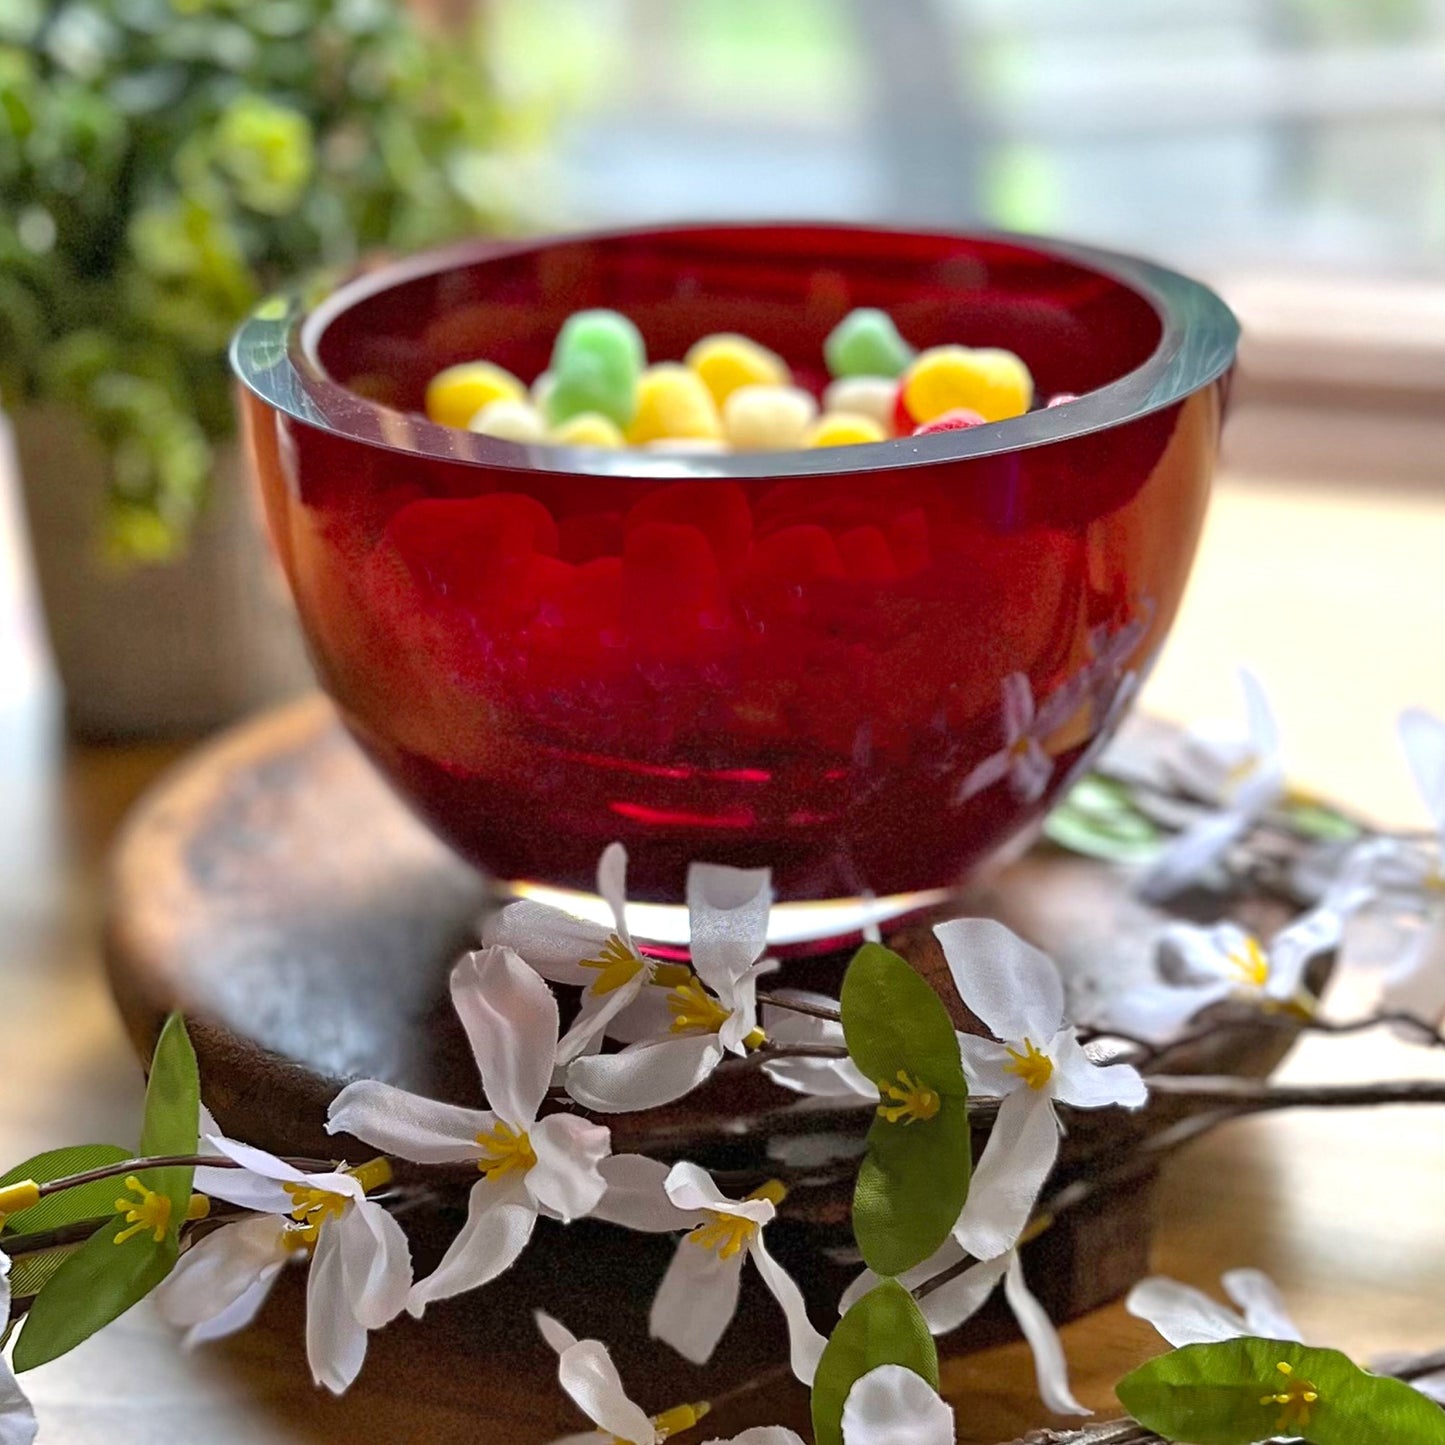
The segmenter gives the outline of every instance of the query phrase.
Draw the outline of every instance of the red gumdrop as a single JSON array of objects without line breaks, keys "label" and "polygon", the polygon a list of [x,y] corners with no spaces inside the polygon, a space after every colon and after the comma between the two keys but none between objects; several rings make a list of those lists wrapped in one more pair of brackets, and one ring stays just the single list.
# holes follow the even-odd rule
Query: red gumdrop
[{"label": "red gumdrop", "polygon": [[756,575],[787,582],[806,582],[824,578],[842,578],[845,570],[838,546],[825,528],[812,524],[801,524],[784,528],[757,540],[749,560],[749,571]]},{"label": "red gumdrop", "polygon": [[865,525],[854,528],[838,537],[837,546],[846,573],[855,580],[884,581],[898,578],[898,569],[885,537],[877,527]]},{"label": "red gumdrop", "polygon": [[622,584],[622,617],[625,634],[652,655],[679,660],[695,660],[703,632],[719,633],[726,621],[726,594],[714,554],[704,533],[696,526],[681,523],[646,522],[628,529],[623,557]]},{"label": "red gumdrop", "polygon": [[913,416],[906,403],[904,382],[900,380],[895,394],[893,412],[893,431],[899,437],[910,435],[918,424],[918,419]]},{"label": "red gumdrop", "polygon": [[559,551],[564,560],[577,564],[583,564],[602,557],[620,558],[623,542],[623,524],[621,514],[615,511],[602,512],[581,512],[564,517],[559,524]]},{"label": "red gumdrop", "polygon": [[909,576],[927,569],[932,561],[928,520],[922,508],[914,508],[901,513],[890,522],[888,528],[888,539],[900,576]]},{"label": "red gumdrop", "polygon": [[496,599],[515,581],[515,565],[537,554],[555,556],[558,546],[558,529],[550,513],[536,499],[522,494],[493,493],[466,499],[422,499],[400,508],[387,524],[385,539],[402,559],[415,580],[442,601],[465,606]]},{"label": "red gumdrop", "polygon": [[916,427],[912,434],[918,436],[969,429],[986,423],[986,418],[978,412],[968,408],[956,408],[944,413],[936,418]]},{"label": "red gumdrop", "polygon": [[687,524],[700,530],[707,539],[720,567],[725,571],[735,570],[744,561],[753,530],[753,517],[746,495],[738,483],[722,480],[666,482],[638,500],[626,517],[624,528],[629,537],[635,527],[654,522]]}]

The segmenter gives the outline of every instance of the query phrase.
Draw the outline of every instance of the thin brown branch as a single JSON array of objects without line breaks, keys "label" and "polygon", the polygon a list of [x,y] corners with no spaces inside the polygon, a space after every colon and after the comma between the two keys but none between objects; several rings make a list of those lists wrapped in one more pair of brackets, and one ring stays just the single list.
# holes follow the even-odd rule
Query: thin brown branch
[{"label": "thin brown branch", "polygon": [[1331,1085],[1286,1085],[1229,1076],[1160,1075],[1149,1078],[1150,1087],[1155,1096],[1167,1096],[1203,1106],[1217,1106],[1240,1114],[1294,1108],[1348,1108],[1396,1105],[1445,1105],[1445,1080],[1402,1080],[1363,1084]]},{"label": "thin brown branch", "polygon": [[[177,1155],[133,1158],[92,1170],[39,1183],[38,1196],[42,1198],[90,1183],[167,1168],[200,1168],[238,1169],[245,1167],[225,1155]],[[340,1167],[334,1161],[289,1158],[280,1161],[304,1172],[331,1172]]]},{"label": "thin brown branch", "polygon": [[765,1044],[743,1057],[735,1057],[724,1060],[718,1067],[718,1073],[733,1073],[756,1070],[771,1063],[793,1058],[839,1061],[849,1058],[848,1050],[841,1044],[801,1043]]},{"label": "thin brown branch", "polygon": [[758,1004],[767,1004],[780,1009],[835,1023],[841,1023],[841,1011],[837,1004],[822,1004],[789,996],[781,996],[772,992],[760,991],[757,995]]}]

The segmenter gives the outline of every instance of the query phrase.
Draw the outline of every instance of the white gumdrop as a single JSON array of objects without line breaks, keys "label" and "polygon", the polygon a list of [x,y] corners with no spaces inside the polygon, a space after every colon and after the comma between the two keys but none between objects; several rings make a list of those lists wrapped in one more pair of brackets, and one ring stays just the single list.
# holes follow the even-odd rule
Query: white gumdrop
[{"label": "white gumdrop", "polygon": [[736,390],[728,397],[723,409],[724,432],[728,441],[738,451],[790,450],[801,447],[809,427],[818,415],[818,404],[809,392],[793,386],[747,385]]},{"label": "white gumdrop", "polygon": [[547,440],[547,427],[542,415],[536,407],[527,402],[509,399],[497,399],[484,407],[469,421],[468,428],[472,432],[520,443],[541,442]]},{"label": "white gumdrop", "polygon": [[876,422],[889,437],[894,436],[894,413],[898,384],[897,380],[884,377],[859,376],[841,378],[830,383],[824,393],[824,410],[828,412],[845,412],[864,416]]}]

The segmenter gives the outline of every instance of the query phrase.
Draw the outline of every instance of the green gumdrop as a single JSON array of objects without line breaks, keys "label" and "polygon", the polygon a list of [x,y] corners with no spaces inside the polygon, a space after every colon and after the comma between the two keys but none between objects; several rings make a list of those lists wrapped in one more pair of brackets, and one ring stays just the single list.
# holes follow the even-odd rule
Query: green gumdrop
[{"label": "green gumdrop", "polygon": [[572,314],[561,328],[554,346],[552,365],[554,369],[563,369],[575,358],[585,356],[592,358],[608,373],[618,377],[629,375],[635,379],[646,364],[645,343],[636,325],[621,313],[606,309],[593,309]]},{"label": "green gumdrop", "polygon": [[915,355],[915,351],[900,335],[891,317],[878,308],[856,308],[843,318],[824,341],[824,355],[829,372],[835,378],[866,376],[896,377],[902,374]]},{"label": "green gumdrop", "polygon": [[555,362],[551,372],[552,380],[544,398],[544,411],[549,424],[556,426],[581,413],[594,412],[607,417],[620,428],[626,429],[635,417],[637,406],[637,379],[634,373],[603,365],[593,354],[582,352],[573,354],[559,365]]}]

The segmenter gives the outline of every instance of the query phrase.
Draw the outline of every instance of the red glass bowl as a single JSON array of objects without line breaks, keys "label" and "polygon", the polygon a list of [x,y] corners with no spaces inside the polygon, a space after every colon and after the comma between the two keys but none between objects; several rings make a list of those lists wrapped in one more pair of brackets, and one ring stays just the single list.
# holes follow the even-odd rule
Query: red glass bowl
[{"label": "red glass bowl", "polygon": [[[785,937],[834,932],[848,900],[874,898],[883,914],[951,885],[1039,819],[1116,723],[1174,619],[1200,531],[1238,329],[1226,306],[1203,286],[1151,265],[1101,252],[1014,239],[811,225],[706,225],[455,248],[365,273],[311,305],[301,298],[270,301],[240,331],[233,349],[248,442],[272,532],[319,675],[361,746],[425,821],[473,863],[520,888],[591,890],[599,851],[614,838],[627,844],[633,897],[676,904],[692,859],[771,868],[780,900],[811,905],[780,925]],[[819,385],[823,337],[852,306],[885,307],[912,343],[1007,346],[1029,363],[1042,397],[1073,392],[1079,400],[976,429],[839,449],[719,457],[527,446],[437,426],[419,414],[427,378],[454,362],[485,356],[530,379],[543,368],[561,321],[580,307],[617,307],[638,322],[653,358],[675,358],[711,330],[741,331],[784,354],[806,383]]]}]

